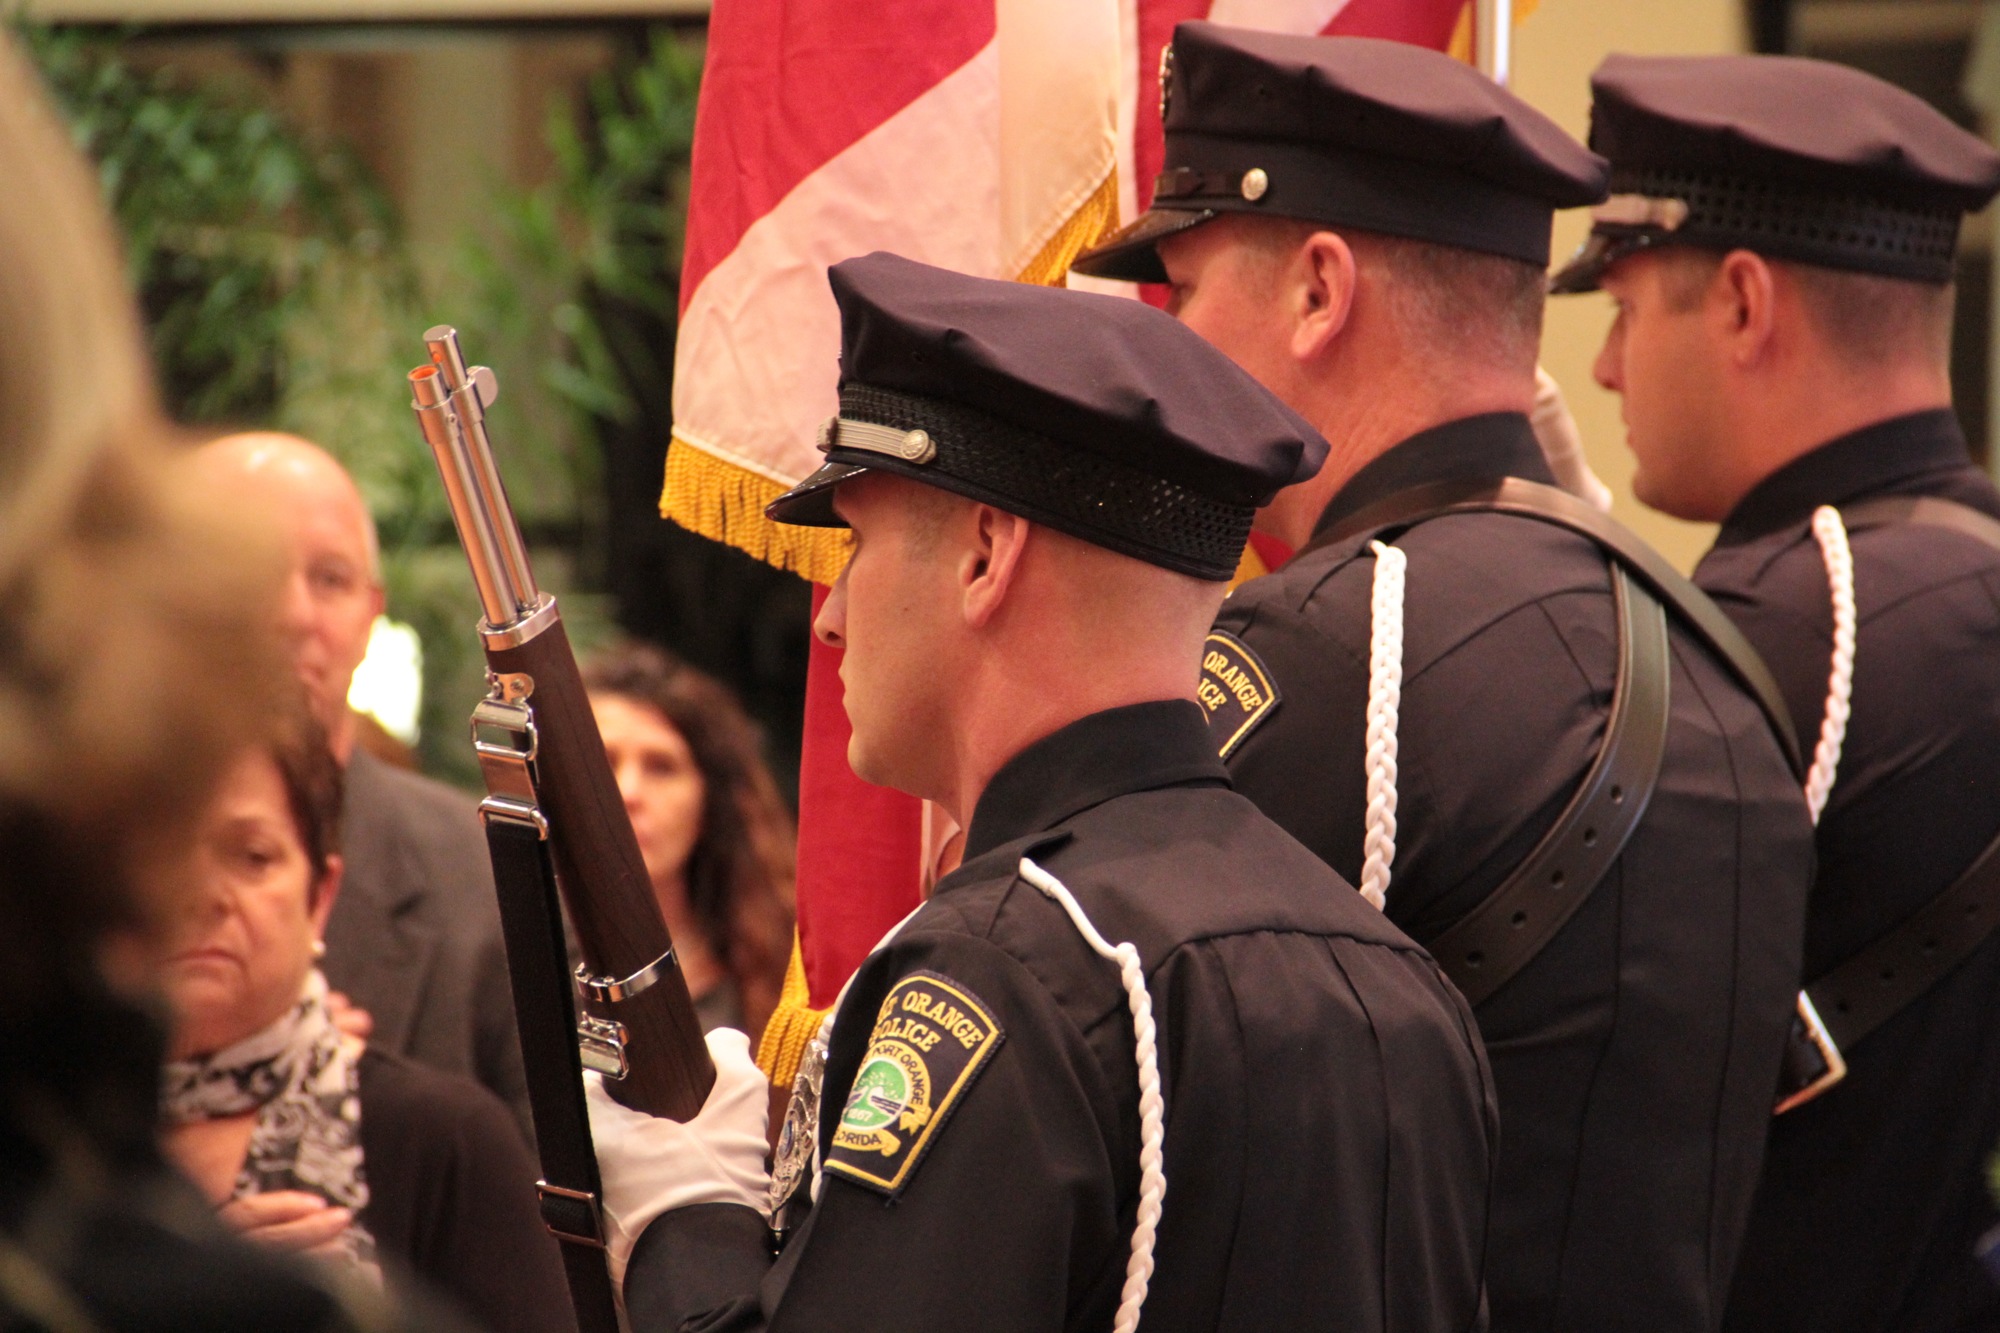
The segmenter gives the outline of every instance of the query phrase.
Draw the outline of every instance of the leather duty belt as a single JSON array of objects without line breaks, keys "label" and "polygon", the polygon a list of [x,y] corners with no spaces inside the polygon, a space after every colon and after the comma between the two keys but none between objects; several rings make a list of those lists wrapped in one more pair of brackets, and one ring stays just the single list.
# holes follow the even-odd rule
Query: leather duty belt
[{"label": "leather duty belt", "polygon": [[[1846,1067],[1844,1053],[1921,996],[1986,942],[2000,922],[2000,836],[1996,836],[1957,879],[1898,924],[1809,984],[1786,1045],[1776,1115],[1803,1104],[1838,1082]],[[1933,496],[1884,496],[1841,508],[1843,522],[1851,532],[1903,522],[1954,531],[2000,552],[2000,520],[1956,502]]]},{"label": "leather duty belt", "polygon": [[[1471,1005],[1477,1006],[1511,981],[1579,910],[1621,854],[1649,804],[1664,759],[1669,721],[1670,649],[1664,604],[1627,566],[1621,545],[1653,553],[1594,509],[1556,489],[1517,479],[1428,485],[1400,493],[1361,511],[1308,544],[1307,550],[1356,538],[1404,531],[1427,519],[1455,512],[1508,512],[1569,528],[1609,549],[1620,657],[1610,714],[1598,754],[1565,808],[1527,857],[1472,911],[1425,945]],[[1745,659],[1760,672],[1764,667],[1744,642]],[[1599,536],[1607,526],[1621,535],[1617,545]],[[1676,581],[1680,577],[1653,556],[1661,571]]]}]

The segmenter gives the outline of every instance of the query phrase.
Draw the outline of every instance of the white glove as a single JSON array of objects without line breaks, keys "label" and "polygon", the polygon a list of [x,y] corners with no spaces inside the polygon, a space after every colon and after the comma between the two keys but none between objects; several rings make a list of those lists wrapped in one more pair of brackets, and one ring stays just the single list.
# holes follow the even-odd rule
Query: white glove
[{"label": "white glove", "polygon": [[747,1034],[727,1028],[708,1032],[706,1042],[716,1068],[716,1080],[699,1114],[684,1124],[634,1111],[612,1100],[599,1074],[585,1073],[587,1108],[602,1180],[609,1270],[619,1292],[632,1250],[648,1224],[665,1211],[704,1203],[741,1203],[764,1213],[769,1180],[765,1165],[770,1085],[751,1057]]},{"label": "white glove", "polygon": [[1607,513],[1612,509],[1612,493],[1590,467],[1584,454],[1577,425],[1565,402],[1559,385],[1546,370],[1538,366],[1536,398],[1530,414],[1531,425],[1546,459],[1560,486]]}]

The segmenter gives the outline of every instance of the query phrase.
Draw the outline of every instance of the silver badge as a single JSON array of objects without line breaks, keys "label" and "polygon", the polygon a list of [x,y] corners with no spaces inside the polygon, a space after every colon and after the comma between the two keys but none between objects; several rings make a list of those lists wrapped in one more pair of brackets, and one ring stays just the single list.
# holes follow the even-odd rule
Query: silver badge
[{"label": "silver badge", "polygon": [[1167,117],[1170,103],[1170,85],[1174,62],[1172,45],[1170,43],[1162,48],[1158,73],[1160,117],[1163,125]]},{"label": "silver badge", "polygon": [[825,1065],[828,1052],[827,1027],[824,1023],[802,1054],[774,1154],[766,1211],[775,1219],[810,1172],[816,1145]]}]

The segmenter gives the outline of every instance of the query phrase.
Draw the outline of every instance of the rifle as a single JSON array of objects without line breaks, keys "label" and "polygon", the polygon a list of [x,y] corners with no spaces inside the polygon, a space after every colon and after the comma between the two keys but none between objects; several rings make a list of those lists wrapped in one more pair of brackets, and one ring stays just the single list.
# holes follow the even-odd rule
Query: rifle
[{"label": "rifle", "polygon": [[[609,763],[553,596],[538,588],[495,462],[483,419],[499,388],[490,369],[466,366],[454,328],[438,325],[424,334],[431,362],[408,373],[415,413],[438,466],[480,599],[489,691],[472,714],[472,738],[489,794],[480,806],[494,868],[531,1106],[544,1175],[538,1186],[545,1225],[560,1239],[580,1325],[586,1332],[615,1325],[604,1266],[600,1189],[582,1094],[581,1069],[597,1069],[613,1098],[635,1109],[685,1122],[700,1111],[716,1074]],[[573,976],[586,1012],[577,1020],[557,897],[567,911],[583,960]]]}]

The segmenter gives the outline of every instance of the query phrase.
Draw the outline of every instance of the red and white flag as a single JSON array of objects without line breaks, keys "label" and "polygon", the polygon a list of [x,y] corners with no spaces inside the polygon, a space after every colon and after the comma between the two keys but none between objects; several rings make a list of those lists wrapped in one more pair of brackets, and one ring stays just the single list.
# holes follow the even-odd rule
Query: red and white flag
[{"label": "red and white flag", "polygon": [[[1146,207],[1162,156],[1156,72],[1174,24],[1193,17],[1278,31],[1346,33],[1469,48],[1469,0],[715,0],[697,118],[674,385],[675,424],[661,505],[665,517],[827,586],[846,561],[846,533],[770,524],[763,506],[817,466],[816,427],[837,408],[838,319],[824,276],[832,262],[879,249],[976,275],[1058,284],[1073,255]],[[797,951],[787,989],[759,1055],[775,1078],[786,1078],[824,1009],[876,940],[917,903],[927,837],[917,801],[858,781],[845,764],[847,733],[834,652],[813,645],[801,776]]]}]

